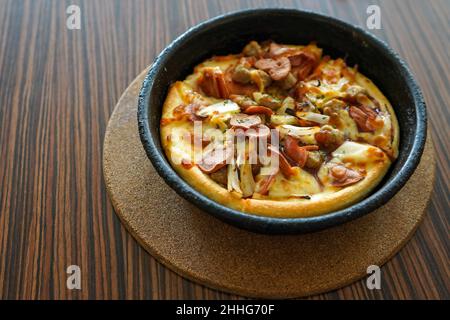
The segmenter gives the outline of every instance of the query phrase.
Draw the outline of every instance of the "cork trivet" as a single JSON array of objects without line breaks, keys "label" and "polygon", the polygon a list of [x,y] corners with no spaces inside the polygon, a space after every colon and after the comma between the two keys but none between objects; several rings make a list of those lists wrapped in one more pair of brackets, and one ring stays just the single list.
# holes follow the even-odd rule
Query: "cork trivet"
[{"label": "cork trivet", "polygon": [[145,154],[138,135],[137,120],[137,95],[146,72],[142,72],[134,81],[120,99],[109,122],[104,143],[103,166],[107,189],[116,212],[129,231],[148,252],[170,269],[187,278],[213,288],[245,296],[275,298],[301,297],[333,290],[351,283],[367,275],[367,267],[373,264],[381,266],[395,254],[409,239],[422,219],[432,188],[434,177],[434,149],[429,138],[420,164],[413,176],[400,192],[387,204],[374,212],[352,222],[316,233],[302,235],[274,236],[257,234],[241,230],[224,223],[195,207],[175,193],[158,175]]}]

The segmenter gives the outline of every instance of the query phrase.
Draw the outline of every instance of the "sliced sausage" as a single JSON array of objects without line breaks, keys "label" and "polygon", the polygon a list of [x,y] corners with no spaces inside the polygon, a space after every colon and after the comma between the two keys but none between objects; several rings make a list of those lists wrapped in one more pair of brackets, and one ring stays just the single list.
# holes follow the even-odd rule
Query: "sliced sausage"
[{"label": "sliced sausage", "polygon": [[304,148],[299,146],[298,143],[299,141],[291,136],[286,136],[284,144],[284,151],[288,157],[296,163],[299,167],[303,168],[305,165],[307,161],[308,155],[308,151]]},{"label": "sliced sausage", "polygon": [[249,129],[245,132],[246,136],[251,137],[257,137],[258,139],[269,138],[269,137],[271,133],[270,128],[263,124],[261,124],[257,126]]},{"label": "sliced sausage", "polygon": [[274,114],[274,113],[270,108],[262,106],[253,105],[246,108],[243,112],[246,114],[251,114],[249,115],[258,114],[265,114],[269,116]]},{"label": "sliced sausage", "polygon": [[336,164],[330,168],[329,174],[333,178],[333,182],[332,183],[334,186],[343,187],[356,183],[364,179],[364,176],[360,173],[354,170],[348,168],[343,165]]},{"label": "sliced sausage", "polygon": [[220,98],[224,99],[229,97],[230,94],[225,77],[225,74],[218,68],[205,68],[198,82],[198,85],[207,96],[211,96],[216,98]]},{"label": "sliced sausage", "polygon": [[376,130],[377,128],[374,122],[376,115],[375,113],[375,118],[372,113],[364,110],[360,108],[353,106],[351,106],[349,110],[349,114],[356,123],[360,132],[372,132]]},{"label": "sliced sausage", "polygon": [[227,161],[231,158],[233,149],[229,148],[225,148],[225,146],[220,146],[205,154],[204,154],[200,163],[197,163],[197,165],[203,172],[208,173],[212,173],[217,171],[226,165]]},{"label": "sliced sausage", "polygon": [[273,152],[277,157],[278,155],[279,163],[279,167],[283,175],[288,178],[294,174],[294,172],[291,165],[290,164],[283,154],[277,149],[271,145],[268,148],[271,154],[271,156]]},{"label": "sliced sausage", "polygon": [[269,175],[265,176],[260,180],[257,183],[255,188],[255,192],[260,194],[263,195],[267,195],[271,186],[272,186],[275,181],[277,173],[279,172],[279,169],[278,168],[275,172]]},{"label": "sliced sausage", "polygon": [[261,59],[255,62],[255,67],[264,71],[268,72],[271,78],[276,81],[284,78],[288,75],[291,70],[291,65],[289,59],[285,57],[283,57],[276,59]]}]

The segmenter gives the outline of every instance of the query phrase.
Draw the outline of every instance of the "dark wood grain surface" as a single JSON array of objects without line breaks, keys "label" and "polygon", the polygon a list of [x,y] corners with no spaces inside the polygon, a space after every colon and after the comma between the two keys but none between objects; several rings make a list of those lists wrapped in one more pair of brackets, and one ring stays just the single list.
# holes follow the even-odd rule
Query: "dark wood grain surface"
[{"label": "dark wood grain surface", "polygon": [[[339,290],[313,297],[317,299],[363,299],[450,298],[449,243],[449,175],[450,27],[450,2],[445,0],[427,1],[241,1],[195,0],[190,1],[96,0],[83,1],[43,0],[0,0],[0,299],[180,299],[240,298],[192,283],[168,270],[143,250],[127,232],[115,215],[106,193],[102,175],[102,143],[108,119],[121,93],[170,41],[191,26],[219,14],[243,8],[272,6],[305,8],[325,13],[364,27],[367,19],[366,9],[369,4],[378,4],[381,9],[382,30],[371,30],[375,35],[388,42],[408,63],[422,88],[429,112],[431,128],[437,152],[437,176],[434,190],[425,219],[412,239],[382,270],[382,289],[373,291],[367,289],[363,280]],[[66,267],[73,264],[80,265],[82,272],[82,290],[66,289]],[[81,30],[67,30],[66,25],[66,7],[75,3],[81,7]]]}]

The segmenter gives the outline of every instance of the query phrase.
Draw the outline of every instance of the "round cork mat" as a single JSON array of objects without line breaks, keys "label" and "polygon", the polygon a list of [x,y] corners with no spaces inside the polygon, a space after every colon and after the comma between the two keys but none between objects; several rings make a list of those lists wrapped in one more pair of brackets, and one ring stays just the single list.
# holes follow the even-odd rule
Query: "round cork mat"
[{"label": "round cork mat", "polygon": [[220,221],[192,205],[174,192],[158,175],[147,158],[139,139],[137,123],[137,96],[147,70],[136,78],[120,99],[110,119],[104,142],[103,165],[105,181],[112,202],[116,212],[128,230],[148,252],[166,266],[186,278],[213,288],[240,295],[265,298],[285,298],[306,296],[333,290],[351,283],[367,275],[367,267],[373,264],[381,266],[393,256],[409,239],[422,219],[433,186],[435,161],[432,143],[429,137],[422,160],[413,176],[400,192],[386,205],[370,214],[340,226],[311,234],[279,236],[256,234],[233,227]]}]

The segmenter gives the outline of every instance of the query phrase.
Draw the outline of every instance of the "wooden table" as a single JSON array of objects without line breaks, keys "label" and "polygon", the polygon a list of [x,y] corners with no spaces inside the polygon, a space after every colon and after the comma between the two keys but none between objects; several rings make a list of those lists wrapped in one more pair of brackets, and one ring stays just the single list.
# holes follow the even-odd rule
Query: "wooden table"
[{"label": "wooden table", "polygon": [[[110,204],[102,178],[102,143],[107,122],[116,102],[125,88],[154,58],[175,37],[193,25],[219,14],[243,8],[272,6],[305,8],[326,13],[365,28],[367,18],[366,9],[369,4],[379,4],[381,11],[382,30],[371,30],[374,34],[386,41],[407,61],[423,90],[429,113],[430,123],[437,152],[437,179],[426,217],[413,238],[382,270],[382,291],[369,291],[364,280],[334,292],[312,297],[316,299],[362,299],[449,298],[449,159],[449,85],[450,81],[449,36],[450,1],[440,1],[243,1],[194,0],[190,1],[92,0],[86,1],[0,0],[0,298],[19,299],[100,299],[239,298],[209,289],[186,280],[164,267],[142,249],[121,224]],[[66,267],[72,264],[80,265],[82,272],[82,290],[67,290],[66,285]],[[69,30],[66,26],[66,9],[72,3],[81,7],[81,30]]]}]

